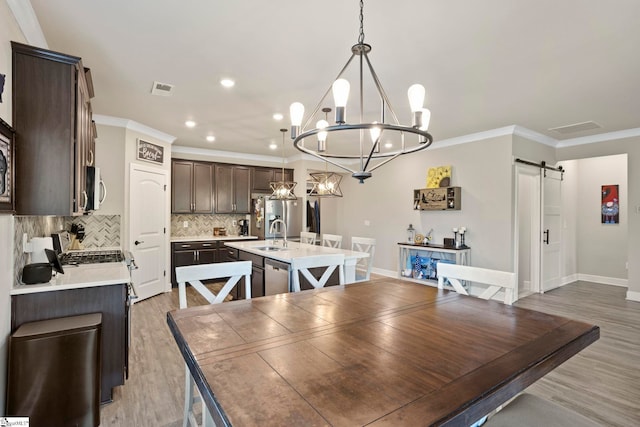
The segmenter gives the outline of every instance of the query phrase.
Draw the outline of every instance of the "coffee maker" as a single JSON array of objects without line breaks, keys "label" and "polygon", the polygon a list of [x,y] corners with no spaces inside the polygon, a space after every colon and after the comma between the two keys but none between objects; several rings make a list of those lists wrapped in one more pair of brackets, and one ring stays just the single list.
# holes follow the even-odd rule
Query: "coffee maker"
[{"label": "coffee maker", "polygon": [[245,219],[241,220],[239,220],[238,223],[240,227],[240,235],[243,236],[248,236],[249,232],[249,221]]}]

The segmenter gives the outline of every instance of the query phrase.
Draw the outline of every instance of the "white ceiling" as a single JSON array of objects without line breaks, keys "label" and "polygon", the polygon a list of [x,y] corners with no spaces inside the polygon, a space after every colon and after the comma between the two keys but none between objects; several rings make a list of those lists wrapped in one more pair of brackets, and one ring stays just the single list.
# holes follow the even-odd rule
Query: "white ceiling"
[{"label": "white ceiling", "polygon": [[[282,139],[279,128],[288,126],[288,107],[292,101],[302,101],[309,112],[318,102],[348,58],[358,35],[358,1],[244,0],[120,0],[98,1],[74,0],[30,0],[50,49],[82,57],[85,66],[91,67],[96,96],[92,101],[93,113],[130,119],[177,137],[173,145],[278,156]],[[369,57],[401,121],[410,122],[405,90],[416,81],[427,87],[427,107],[432,111],[430,131],[436,141],[486,130],[516,124],[559,140],[640,127],[640,1],[634,0],[463,0],[367,0],[365,5],[364,22],[365,41],[374,47]],[[602,128],[563,135],[547,129],[587,121],[597,122]],[[154,80],[175,85],[172,97],[158,97],[150,94]],[[221,77],[233,77],[238,83],[230,91],[219,86]],[[199,123],[193,130],[183,126],[188,118]],[[277,112],[285,114],[284,122],[276,122],[271,116]],[[272,140],[279,145],[277,153],[267,147]],[[214,143],[204,141],[209,132],[217,137]],[[296,153],[287,138],[287,156]]]}]

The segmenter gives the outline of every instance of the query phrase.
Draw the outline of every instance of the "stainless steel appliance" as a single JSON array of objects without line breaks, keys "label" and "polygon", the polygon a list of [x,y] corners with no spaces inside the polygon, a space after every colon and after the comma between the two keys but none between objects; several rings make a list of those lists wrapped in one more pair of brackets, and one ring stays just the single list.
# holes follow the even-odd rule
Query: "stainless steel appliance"
[{"label": "stainless steel appliance", "polygon": [[[261,240],[278,237],[283,237],[284,228],[286,228],[287,239],[292,239],[299,238],[302,227],[302,203],[300,199],[283,201],[281,200],[269,200],[269,195],[261,194],[254,194],[252,197],[252,205],[251,226],[252,234],[257,236]],[[286,223],[286,227],[282,227],[281,223],[277,222],[273,228],[273,232],[270,232],[270,225],[277,219],[281,219]]]},{"label": "stainless steel appliance", "polygon": [[267,258],[264,260],[265,264],[264,270],[265,292],[265,296],[285,293],[289,292],[289,264],[284,263],[271,259]]}]

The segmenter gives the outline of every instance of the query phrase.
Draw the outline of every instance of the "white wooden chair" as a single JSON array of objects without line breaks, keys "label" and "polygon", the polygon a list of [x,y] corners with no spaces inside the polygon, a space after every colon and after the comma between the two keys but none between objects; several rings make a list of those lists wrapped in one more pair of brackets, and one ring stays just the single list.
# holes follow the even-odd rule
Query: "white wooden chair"
[{"label": "white wooden chair", "polygon": [[376,243],[376,239],[360,237],[351,237],[351,250],[361,252],[365,252],[369,253],[369,257],[359,259],[356,265],[356,282],[369,280],[370,278],[375,250]]},{"label": "white wooden chair", "polygon": [[[344,285],[344,254],[329,254],[327,255],[320,255],[296,258],[293,258],[291,263],[292,277],[292,288],[293,292],[297,292],[301,291],[300,280],[301,273],[311,284],[316,289],[324,287],[331,275],[337,268],[339,272],[339,284]],[[316,279],[308,269],[326,267],[320,279]]]},{"label": "white wooden chair", "polygon": [[316,233],[312,232],[308,232],[302,231],[300,234],[300,242],[308,244],[315,245],[316,241]]},{"label": "white wooden chair", "polygon": [[322,237],[322,246],[336,248],[341,248],[342,246],[342,236],[340,235],[328,234],[323,234]]},{"label": "white wooden chair", "polygon": [[490,285],[478,297],[486,300],[490,299],[500,291],[504,291],[504,303],[510,305],[513,303],[514,293],[516,282],[516,277],[515,273],[461,265],[457,264],[437,263],[438,285],[438,289],[443,289],[445,281],[447,279],[456,292],[466,295],[470,295],[462,284],[461,280],[479,284]]},{"label": "white wooden chair", "polygon": [[[186,286],[187,282],[211,304],[222,303],[229,293],[244,276],[246,298],[251,299],[251,279],[252,265],[251,261],[240,261],[177,267],[175,271],[179,294],[179,305],[180,309],[187,308]],[[194,381],[186,364],[185,365],[185,399],[183,427],[198,426],[193,409],[194,404],[201,401],[201,397],[194,394]],[[219,278],[229,278],[216,296],[201,281]],[[211,416],[208,412],[206,405],[202,404],[202,426],[211,426]]]}]

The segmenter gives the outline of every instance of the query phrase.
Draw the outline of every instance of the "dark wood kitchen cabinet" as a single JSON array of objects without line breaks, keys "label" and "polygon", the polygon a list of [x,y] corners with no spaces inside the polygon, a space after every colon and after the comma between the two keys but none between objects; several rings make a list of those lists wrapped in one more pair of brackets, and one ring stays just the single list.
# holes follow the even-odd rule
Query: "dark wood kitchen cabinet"
[{"label": "dark wood kitchen cabinet", "polygon": [[[252,192],[271,192],[270,182],[282,180],[282,168],[253,167],[252,184]],[[285,180],[289,181],[293,180],[293,169],[285,169],[284,174]]]},{"label": "dark wood kitchen cabinet", "polygon": [[244,166],[225,164],[215,164],[215,212],[219,214],[245,214],[250,213],[251,183],[251,168]]},{"label": "dark wood kitchen cabinet", "polygon": [[173,287],[177,287],[175,272],[175,267],[221,262],[221,256],[218,247],[218,241],[190,241],[186,242],[172,242],[172,283]]},{"label": "dark wood kitchen cabinet", "polygon": [[86,167],[96,154],[91,150],[92,128],[90,97],[94,94],[89,71],[83,67],[81,58],[11,41],[13,70],[12,76],[13,116],[13,126],[16,131],[16,213],[23,215],[56,215],[65,216],[84,213],[87,201],[86,184]]},{"label": "dark wood kitchen cabinet", "polygon": [[213,173],[214,169],[213,164],[209,163],[184,160],[172,160],[172,213],[194,213],[213,214]]},{"label": "dark wood kitchen cabinet", "polygon": [[[38,292],[15,295],[11,296],[11,330],[12,334],[20,325],[25,323],[70,316],[94,313],[102,313],[101,377],[101,402],[106,403],[112,401],[112,388],[125,383],[125,374],[128,368],[127,348],[128,344],[128,284],[111,285],[54,291]],[[46,359],[47,355],[41,355]]]}]

